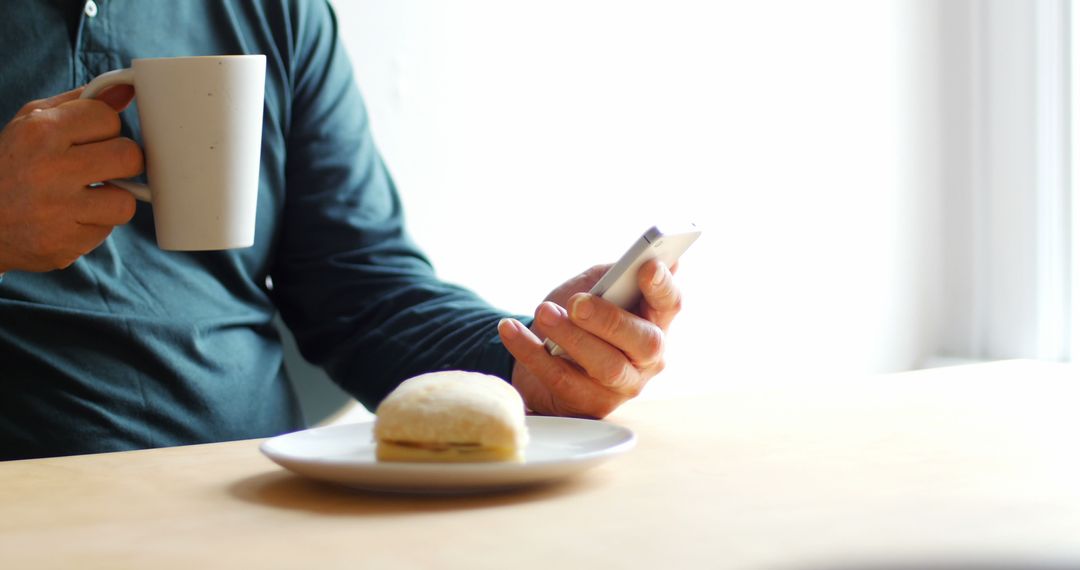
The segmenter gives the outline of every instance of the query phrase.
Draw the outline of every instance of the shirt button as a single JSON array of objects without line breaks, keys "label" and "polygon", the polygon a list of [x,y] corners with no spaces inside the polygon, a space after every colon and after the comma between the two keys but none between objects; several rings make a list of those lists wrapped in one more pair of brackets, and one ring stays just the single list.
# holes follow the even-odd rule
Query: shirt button
[{"label": "shirt button", "polygon": [[98,11],[98,7],[94,0],[87,0],[84,6],[84,12],[87,17],[93,18],[97,15]]}]

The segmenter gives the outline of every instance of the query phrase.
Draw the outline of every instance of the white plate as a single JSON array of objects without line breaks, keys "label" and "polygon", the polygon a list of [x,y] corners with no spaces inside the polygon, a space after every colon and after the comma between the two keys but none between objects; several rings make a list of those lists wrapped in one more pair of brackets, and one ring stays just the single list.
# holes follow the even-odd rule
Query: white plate
[{"label": "white plate", "polygon": [[259,448],[265,455],[278,464],[298,474],[316,479],[368,490],[421,493],[444,493],[486,491],[535,484],[563,478],[595,466],[633,448],[637,438],[630,429],[604,422],[580,419],[532,416],[526,418],[530,438],[523,463],[422,463],[378,462],[375,458],[375,445],[372,434],[373,422],[346,424],[317,428],[286,434],[265,441]]}]

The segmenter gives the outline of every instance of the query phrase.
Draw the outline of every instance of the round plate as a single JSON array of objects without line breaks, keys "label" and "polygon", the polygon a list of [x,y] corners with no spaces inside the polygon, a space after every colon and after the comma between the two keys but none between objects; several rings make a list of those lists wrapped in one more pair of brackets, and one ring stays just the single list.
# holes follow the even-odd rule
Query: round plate
[{"label": "round plate", "polygon": [[270,459],[297,474],[316,479],[368,490],[420,493],[472,492],[517,487],[555,480],[586,470],[633,448],[636,438],[630,429],[600,421],[554,417],[530,416],[526,419],[530,438],[521,463],[424,463],[380,462],[375,459],[374,422],[368,422],[321,427],[282,435],[263,442],[259,449]]}]

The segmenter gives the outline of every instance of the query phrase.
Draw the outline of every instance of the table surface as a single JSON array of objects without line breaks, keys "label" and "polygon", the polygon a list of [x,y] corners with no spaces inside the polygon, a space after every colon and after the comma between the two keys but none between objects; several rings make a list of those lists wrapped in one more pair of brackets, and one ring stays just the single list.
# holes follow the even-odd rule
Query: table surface
[{"label": "table surface", "polygon": [[1068,365],[1015,361],[848,379],[807,379],[798,384],[763,381],[718,389],[707,396],[631,401],[608,420],[634,429],[640,440],[635,451],[559,484],[489,495],[421,497],[366,493],[305,480],[279,468],[259,453],[257,440],[118,453],[0,463],[0,567],[148,567],[583,568],[774,568],[798,570],[892,568],[903,562],[925,568],[1080,568],[1080,369]]}]

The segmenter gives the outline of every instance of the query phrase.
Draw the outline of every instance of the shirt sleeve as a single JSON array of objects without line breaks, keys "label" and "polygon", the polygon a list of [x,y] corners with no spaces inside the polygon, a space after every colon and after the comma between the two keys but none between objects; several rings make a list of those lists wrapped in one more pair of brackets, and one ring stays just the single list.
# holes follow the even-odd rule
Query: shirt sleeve
[{"label": "shirt sleeve", "polygon": [[292,94],[290,122],[286,127],[286,186],[284,206],[271,274],[275,301],[306,359],[325,368],[333,379],[371,409],[405,378],[429,371],[445,369],[476,370],[508,378],[514,362],[497,337],[497,322],[507,315],[490,306],[471,291],[437,280],[431,265],[406,233],[399,195],[373,142],[367,115],[330,6],[323,2],[304,2],[294,25],[296,52],[291,78]]}]

